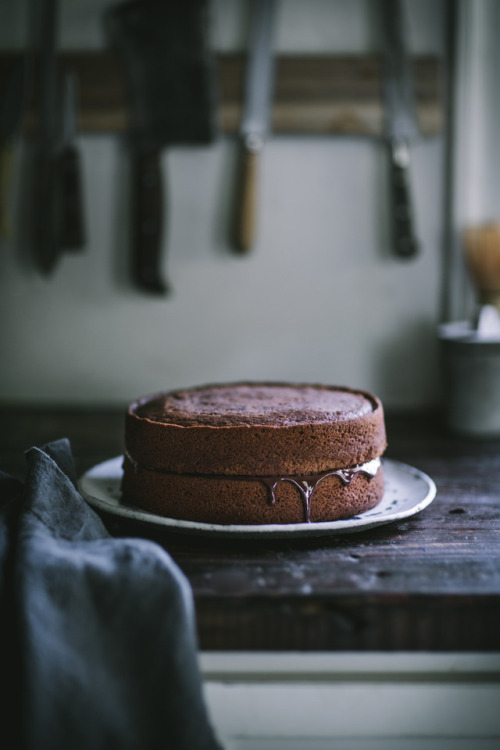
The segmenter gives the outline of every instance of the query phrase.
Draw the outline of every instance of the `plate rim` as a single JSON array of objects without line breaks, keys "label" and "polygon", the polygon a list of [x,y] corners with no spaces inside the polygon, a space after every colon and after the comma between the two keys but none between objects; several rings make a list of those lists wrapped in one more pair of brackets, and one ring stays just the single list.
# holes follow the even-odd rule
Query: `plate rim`
[{"label": "plate rim", "polygon": [[[177,519],[159,515],[125,504],[118,504],[115,498],[110,502],[92,494],[84,485],[89,481],[96,481],[92,474],[106,467],[123,461],[123,455],[119,455],[92,466],[78,480],[78,488],[83,497],[92,508],[113,515],[162,528],[169,531],[197,534],[207,534],[211,536],[246,537],[251,538],[262,537],[315,536],[362,532],[379,526],[397,522],[417,514],[430,505],[436,497],[437,489],[434,480],[421,470],[409,464],[390,458],[382,458],[382,465],[390,465],[398,470],[419,478],[427,487],[427,492],[424,498],[411,507],[376,517],[369,515],[370,510],[348,519],[310,523],[249,525],[231,524],[226,525]],[[120,472],[113,481],[120,479]],[[121,473],[121,465],[116,466]]]}]

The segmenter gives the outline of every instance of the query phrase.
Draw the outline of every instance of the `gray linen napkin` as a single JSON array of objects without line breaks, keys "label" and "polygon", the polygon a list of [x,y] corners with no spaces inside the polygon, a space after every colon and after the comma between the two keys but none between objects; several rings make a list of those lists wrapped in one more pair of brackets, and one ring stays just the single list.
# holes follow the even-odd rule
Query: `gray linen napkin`
[{"label": "gray linen napkin", "polygon": [[198,663],[192,596],[189,583],[166,552],[158,544],[142,539],[112,539],[99,518],[78,493],[72,454],[67,439],[27,451],[26,485],[0,472],[0,655],[5,699],[0,702],[3,741],[1,746],[31,750],[155,750],[219,750],[203,699]]}]

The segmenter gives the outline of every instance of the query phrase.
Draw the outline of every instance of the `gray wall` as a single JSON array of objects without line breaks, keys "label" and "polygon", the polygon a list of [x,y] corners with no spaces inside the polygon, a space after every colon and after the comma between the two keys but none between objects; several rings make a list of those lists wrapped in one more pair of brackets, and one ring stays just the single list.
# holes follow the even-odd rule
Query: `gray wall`
[{"label": "gray wall", "polygon": [[[88,243],[83,254],[65,255],[52,276],[44,279],[28,262],[27,230],[29,219],[23,198],[30,178],[23,144],[17,145],[13,208],[15,223],[14,237],[0,244],[0,400],[34,402],[124,403],[144,393],[207,382],[248,379],[326,382],[364,387],[374,390],[389,407],[429,406],[438,392],[436,329],[439,317],[443,231],[443,138],[438,136],[414,143],[411,179],[422,254],[410,263],[393,258],[388,245],[386,163],[383,146],[370,140],[345,137],[271,136],[265,148],[260,179],[260,224],[257,245],[247,258],[233,255],[227,241],[237,151],[235,140],[224,136],[208,148],[172,148],[162,159],[169,186],[166,272],[175,291],[168,299],[154,299],[131,289],[124,280],[128,231],[124,185],[126,162],[121,141],[110,134],[79,137],[84,167]],[[278,45],[279,51],[373,52],[376,48],[370,0],[281,0]],[[63,0],[61,42],[66,48],[98,47],[103,44],[100,14],[106,3],[102,0]],[[443,45],[442,3],[431,0],[407,1],[412,51],[440,52]],[[245,40],[243,4],[238,0],[215,0],[214,5],[214,45],[221,50],[241,49]],[[3,48],[23,43],[25,3],[1,4],[0,43]]]}]

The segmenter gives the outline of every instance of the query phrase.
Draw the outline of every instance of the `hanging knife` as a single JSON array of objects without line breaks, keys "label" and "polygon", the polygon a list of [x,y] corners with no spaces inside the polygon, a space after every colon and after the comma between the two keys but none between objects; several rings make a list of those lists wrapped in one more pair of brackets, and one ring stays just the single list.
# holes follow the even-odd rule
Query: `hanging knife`
[{"label": "hanging knife", "polygon": [[240,127],[241,155],[241,172],[236,216],[235,243],[238,250],[247,252],[254,242],[257,204],[258,161],[270,123],[271,103],[274,80],[274,56],[272,48],[275,27],[276,9],[276,0],[253,0],[250,4],[252,11],[249,52],[246,71],[243,114]]},{"label": "hanging knife", "polygon": [[73,251],[81,250],[85,243],[83,208],[82,181],[80,155],[76,145],[76,91],[74,74],[68,73],[65,78],[63,92],[62,141],[58,155],[58,180],[60,193],[61,213],[60,242],[63,249]]},{"label": "hanging knife", "polygon": [[15,65],[8,82],[0,107],[0,237],[9,237],[11,233],[10,207],[9,203],[13,155],[16,138],[20,133],[22,121],[25,113],[27,97],[28,63],[25,55]]},{"label": "hanging knife", "polygon": [[409,144],[419,133],[417,122],[413,80],[409,61],[406,50],[401,0],[379,0],[379,4],[383,42],[383,93],[386,127],[386,134],[389,152],[393,250],[397,256],[408,258],[414,257],[418,252],[418,245],[414,231],[409,181],[410,151]]},{"label": "hanging knife", "polygon": [[40,101],[38,113],[34,178],[35,179],[34,226],[35,260],[40,270],[46,274],[53,270],[59,258],[60,244],[60,208],[58,198],[57,175],[57,152],[59,108],[58,103],[58,81],[56,47],[57,43],[57,18],[58,4],[57,0],[43,0],[39,9],[39,21],[41,29],[40,72]]}]

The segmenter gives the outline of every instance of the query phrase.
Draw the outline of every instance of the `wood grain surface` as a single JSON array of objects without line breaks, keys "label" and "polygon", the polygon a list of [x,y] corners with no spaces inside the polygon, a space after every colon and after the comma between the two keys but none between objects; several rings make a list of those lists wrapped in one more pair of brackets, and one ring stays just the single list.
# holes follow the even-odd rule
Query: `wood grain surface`
[{"label": "wood grain surface", "polygon": [[[381,136],[383,128],[380,57],[376,55],[281,55],[276,60],[276,80],[273,100],[272,129],[275,133],[303,134],[350,134],[368,136]],[[61,79],[70,72],[77,83],[78,126],[79,132],[125,132],[128,126],[127,90],[122,60],[117,55],[107,51],[61,52],[57,60]],[[416,56],[413,61],[418,119],[422,135],[431,135],[441,132],[444,121],[444,68],[442,59],[435,56]],[[241,54],[220,54],[215,56],[214,62],[217,91],[214,101],[222,133],[235,133],[239,127],[244,91],[245,56]],[[19,57],[16,53],[3,52],[0,56],[0,100]],[[37,75],[30,84],[30,104],[25,121],[25,129],[32,130],[35,126],[39,97]]]},{"label": "wood grain surface", "polygon": [[[447,435],[438,413],[387,415],[388,456],[411,465],[429,474],[437,484],[437,498],[425,511],[404,521],[346,537],[272,541],[227,541],[172,534],[153,535],[150,528],[108,519],[108,527],[113,534],[151,537],[163,545],[187,575],[195,597],[200,645],[203,650],[259,650],[500,651],[500,441],[471,441]],[[24,449],[64,436],[70,438],[79,475],[98,462],[122,453],[124,413],[115,410],[64,408],[51,409],[5,406],[0,409],[0,468],[22,478],[24,471]]]}]

